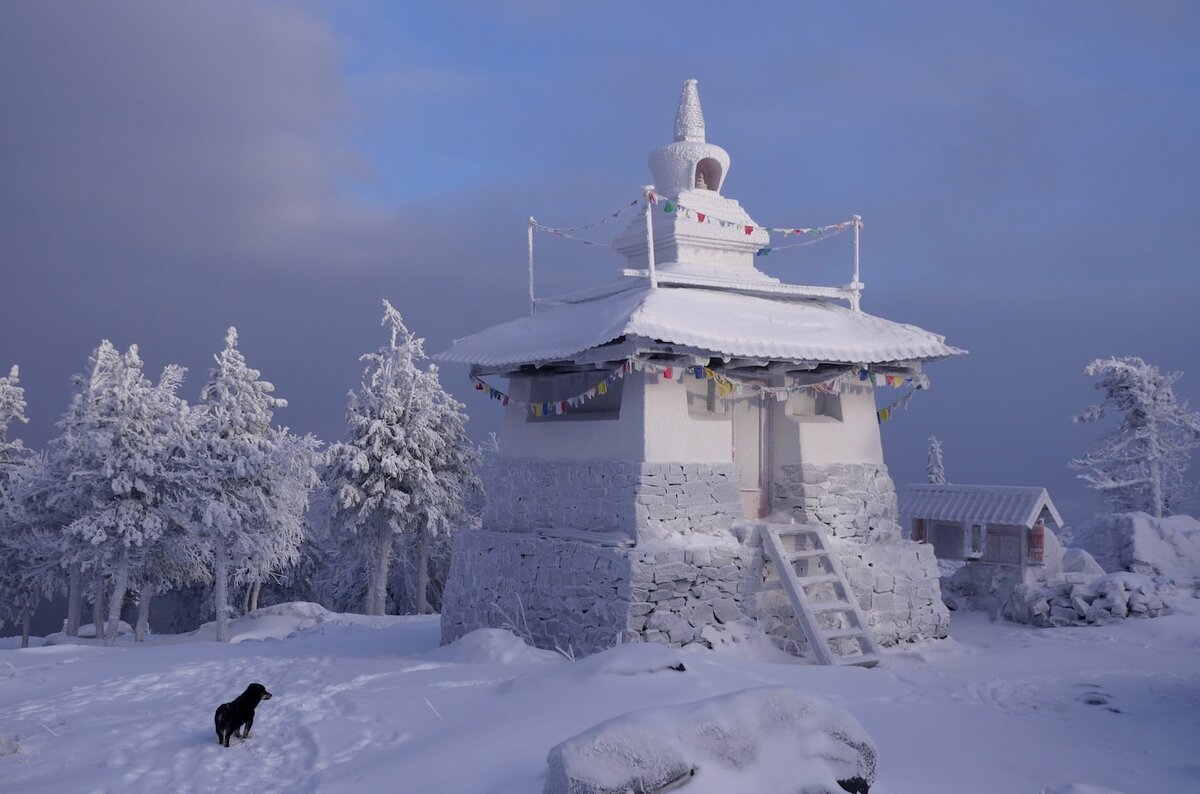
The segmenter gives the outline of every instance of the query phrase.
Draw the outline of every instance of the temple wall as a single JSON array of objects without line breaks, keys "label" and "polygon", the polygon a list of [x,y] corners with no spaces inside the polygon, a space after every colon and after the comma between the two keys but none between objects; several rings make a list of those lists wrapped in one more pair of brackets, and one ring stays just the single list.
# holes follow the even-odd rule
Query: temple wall
[{"label": "temple wall", "polygon": [[580,655],[597,652],[621,642],[658,642],[677,646],[700,641],[706,630],[743,617],[743,603],[755,587],[747,573],[753,570],[757,552],[732,542],[695,548],[662,546],[654,550],[604,546],[583,541],[550,539],[527,533],[477,531],[462,532],[456,537],[441,623],[442,643],[450,642],[480,627],[506,627],[523,636],[538,647],[561,650]]},{"label": "temple wall", "polygon": [[490,531],[527,532],[545,528],[604,533],[621,533],[641,541],[685,533],[711,534],[726,531],[740,515],[741,507],[737,484],[737,472],[733,464],[647,463],[626,461],[554,462],[498,457],[484,469],[483,477],[487,498],[482,525]]},{"label": "temple wall", "polygon": [[813,520],[826,525],[834,537],[876,541],[894,541],[900,538],[895,487],[883,463],[851,464],[825,464],[785,463],[775,468],[771,491],[772,510],[788,515],[798,521]]}]

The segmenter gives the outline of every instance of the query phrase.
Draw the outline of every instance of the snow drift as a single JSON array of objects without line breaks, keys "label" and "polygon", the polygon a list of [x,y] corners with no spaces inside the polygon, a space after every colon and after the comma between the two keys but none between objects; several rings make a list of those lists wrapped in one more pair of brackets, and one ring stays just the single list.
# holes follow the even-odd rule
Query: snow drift
[{"label": "snow drift", "polygon": [[1087,550],[1104,569],[1110,571],[1125,570],[1150,576],[1159,576],[1181,582],[1188,582],[1200,576],[1200,522],[1188,515],[1177,515],[1156,519],[1143,512],[1099,514],[1075,531],[1075,545]]}]

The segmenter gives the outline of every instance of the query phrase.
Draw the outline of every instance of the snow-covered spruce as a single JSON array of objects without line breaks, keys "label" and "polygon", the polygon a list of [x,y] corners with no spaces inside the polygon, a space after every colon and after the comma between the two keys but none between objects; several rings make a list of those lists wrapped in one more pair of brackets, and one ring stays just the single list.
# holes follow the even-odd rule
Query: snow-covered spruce
[{"label": "snow-covered spruce", "polygon": [[1191,451],[1200,445],[1200,415],[1176,400],[1172,386],[1183,374],[1178,372],[1164,374],[1138,357],[1115,357],[1094,360],[1084,369],[1087,375],[1101,377],[1095,388],[1105,391],[1105,402],[1090,407],[1073,420],[1078,423],[1097,422],[1117,412],[1122,417],[1119,426],[1094,444],[1083,457],[1073,460],[1070,465],[1081,472],[1079,477],[1104,495],[1115,512],[1144,511],[1157,518],[1176,512],[1191,493],[1185,482]]},{"label": "snow-covered spruce", "polygon": [[351,564],[339,572],[342,577],[365,577],[367,614],[385,613],[389,574],[399,543],[416,542],[412,600],[418,613],[427,612],[430,550],[436,539],[465,520],[464,497],[467,491],[478,487],[475,471],[479,454],[466,437],[464,407],[442,389],[436,366],[421,367],[424,341],[408,331],[399,313],[385,300],[382,325],[389,329],[389,343],[360,358],[367,363],[358,391],[350,391],[345,440],[329,447],[324,480],[329,492],[330,530],[340,546],[337,557]]},{"label": "snow-covered spruce", "polygon": [[938,484],[944,484],[947,482],[944,467],[942,442],[935,436],[931,435],[929,439],[929,444],[927,460],[927,478],[929,483]]},{"label": "snow-covered spruce", "polygon": [[237,329],[230,328],[194,413],[188,455],[192,463],[185,520],[194,538],[202,543],[211,560],[217,641],[228,641],[229,586],[231,582],[255,584],[298,561],[309,494],[317,482],[316,466],[319,442],[310,435],[302,437],[291,434],[286,427],[272,427],[274,408],[286,407],[286,401],[273,396],[274,386],[260,378],[260,372],[249,367],[237,346]]},{"label": "snow-covered spruce", "polygon": [[28,647],[30,622],[33,612],[44,594],[55,585],[54,578],[45,576],[45,567],[40,564],[52,550],[48,549],[25,507],[24,498],[33,468],[41,459],[31,457],[20,439],[9,439],[9,427],[14,423],[26,423],[24,391],[19,384],[19,369],[13,365],[8,376],[0,377],[0,628],[6,623],[20,623],[22,627],[22,647]]},{"label": "snow-covered spruce", "polygon": [[64,432],[51,449],[51,467],[64,476],[60,488],[49,497],[49,506],[71,519],[65,528],[66,558],[94,571],[107,573],[110,590],[106,617],[105,644],[115,644],[120,611],[129,588],[138,586],[151,562],[150,551],[172,527],[176,495],[182,478],[179,450],[184,436],[185,404],[176,394],[185,370],[168,365],[155,385],[144,376],[136,345],[122,355],[105,339],[92,355],[90,374],[77,393],[61,426]]}]

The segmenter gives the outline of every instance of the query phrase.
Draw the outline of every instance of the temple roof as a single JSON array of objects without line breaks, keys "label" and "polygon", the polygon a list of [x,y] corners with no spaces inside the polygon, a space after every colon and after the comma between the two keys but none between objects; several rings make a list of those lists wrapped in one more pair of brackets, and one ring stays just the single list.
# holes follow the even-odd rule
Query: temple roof
[{"label": "temple roof", "polygon": [[785,299],[727,291],[669,287],[650,288],[643,280],[629,279],[630,287],[593,298],[547,306],[539,305],[538,313],[456,340],[450,349],[433,357],[436,361],[497,367],[570,360],[583,352],[622,339],[641,339],[703,351],[715,357],[854,364],[876,364],[929,361],[962,354],[963,350],[945,344],[944,338],[914,326],[893,322],[825,301],[806,299]]}]

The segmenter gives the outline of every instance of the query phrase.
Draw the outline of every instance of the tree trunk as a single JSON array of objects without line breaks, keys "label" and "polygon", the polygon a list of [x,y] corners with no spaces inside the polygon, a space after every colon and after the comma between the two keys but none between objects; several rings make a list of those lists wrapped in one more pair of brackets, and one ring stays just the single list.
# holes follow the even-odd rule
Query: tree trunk
[{"label": "tree trunk", "polygon": [[28,648],[30,640],[31,622],[34,609],[27,609],[24,613],[22,619],[22,631],[21,648]]},{"label": "tree trunk", "polygon": [[139,594],[139,600],[137,620],[135,630],[135,641],[140,642],[144,642],[148,627],[149,614],[152,595],[149,588],[143,588]]},{"label": "tree trunk", "polygon": [[427,595],[428,581],[429,556],[431,541],[431,530],[428,520],[425,520],[419,532],[418,543],[416,610],[418,615],[425,615],[428,611]]},{"label": "tree trunk", "polygon": [[108,622],[104,636],[104,645],[110,647],[115,645],[119,633],[121,612],[128,586],[129,574],[129,562],[127,557],[123,557],[118,566],[114,580],[112,595],[108,605]]},{"label": "tree trunk", "polygon": [[252,583],[249,594],[248,608],[247,612],[251,612],[257,610],[261,588],[261,578],[256,578]]},{"label": "tree trunk", "polygon": [[95,575],[92,611],[92,615],[94,632],[93,636],[98,640],[102,638],[103,634],[105,607],[105,593],[103,577],[98,570]]},{"label": "tree trunk", "polygon": [[366,608],[366,613],[370,615],[385,615],[388,574],[390,566],[392,548],[390,527],[385,523],[377,529],[374,546],[375,558],[370,572]]},{"label": "tree trunk", "polygon": [[70,565],[68,583],[68,609],[65,632],[68,636],[77,637],[81,623],[82,607],[82,578],[81,563],[75,562]]},{"label": "tree trunk", "polygon": [[214,546],[214,579],[213,588],[216,617],[215,625],[216,631],[216,642],[228,642],[228,561],[224,541],[219,535]]},{"label": "tree trunk", "polygon": [[1148,459],[1151,488],[1151,506],[1154,517],[1161,519],[1163,514],[1163,501],[1164,503],[1162,464],[1162,450],[1159,448],[1157,426],[1151,421],[1150,434],[1150,453]]}]

